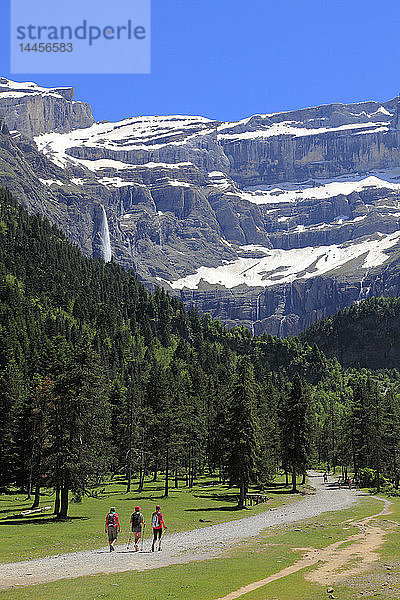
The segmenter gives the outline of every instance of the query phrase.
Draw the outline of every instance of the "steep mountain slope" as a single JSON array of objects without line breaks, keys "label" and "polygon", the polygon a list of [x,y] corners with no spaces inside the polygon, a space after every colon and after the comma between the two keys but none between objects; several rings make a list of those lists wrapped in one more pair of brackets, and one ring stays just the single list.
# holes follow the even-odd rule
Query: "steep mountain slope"
[{"label": "steep mountain slope", "polygon": [[[231,325],[244,324],[257,333],[266,331],[279,335],[296,334],[316,320],[367,296],[377,289],[383,294],[400,294],[400,288],[394,280],[400,246],[400,99],[382,103],[336,104],[289,112],[254,116],[235,123],[223,123],[193,116],[135,117],[115,123],[94,123],[84,106],[78,110],[70,92],[33,87],[35,103],[50,104],[55,114],[60,101],[69,105],[55,125],[33,129],[28,122],[25,107],[20,117],[9,104],[11,95],[35,85],[0,80],[0,114],[14,129],[2,144],[18,148],[35,172],[40,164],[39,182],[30,176],[23,192],[14,181],[11,186],[25,206],[48,213],[89,256],[113,257],[125,267],[134,266],[139,276],[150,285],[161,285],[187,302]],[[44,201],[31,200],[34,195],[45,196],[50,207],[44,210]],[[13,178],[0,175],[0,184],[9,184]],[[15,177],[19,182],[24,176],[19,171]],[[390,285],[385,274],[390,266]]]},{"label": "steep mountain slope", "polygon": [[329,357],[336,356],[345,367],[381,369],[400,368],[400,298],[371,298],[359,304],[343,310],[336,315],[317,322],[301,334],[300,339],[311,344],[315,343]]},{"label": "steep mountain slope", "polygon": [[[9,192],[0,187],[0,374],[16,361],[16,368],[28,376],[38,372],[45,376],[54,357],[49,350],[49,345],[54,344],[53,350],[63,351],[63,338],[74,346],[82,339],[91,339],[103,362],[112,375],[131,376],[132,363],[139,362],[144,369],[152,369],[153,362],[167,365],[173,360],[191,363],[198,377],[201,362],[208,377],[220,378],[222,386],[226,386],[229,379],[227,373],[239,355],[250,354],[255,363],[261,361],[257,374],[260,379],[272,369],[291,376],[297,372],[311,380],[320,377],[327,372],[327,362],[321,353],[316,354],[309,345],[300,343],[298,339],[282,340],[268,336],[254,340],[245,328],[229,330],[206,315],[201,316],[194,310],[186,312],[183,304],[160,288],[154,294],[150,293],[131,270],[126,270],[116,263],[109,264],[83,256],[79,248],[70,244],[63,232],[39,215],[31,215],[19,205]],[[7,386],[1,386],[2,393],[7,394]]]}]

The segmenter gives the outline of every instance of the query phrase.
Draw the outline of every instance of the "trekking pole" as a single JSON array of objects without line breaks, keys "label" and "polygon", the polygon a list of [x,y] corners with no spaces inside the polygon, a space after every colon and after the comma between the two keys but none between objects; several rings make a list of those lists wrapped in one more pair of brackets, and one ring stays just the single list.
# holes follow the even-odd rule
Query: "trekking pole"
[{"label": "trekking pole", "polygon": [[132,536],[132,531],[130,531],[129,538],[128,542],[127,549],[130,549],[131,540]]},{"label": "trekking pole", "polygon": [[144,536],[145,528],[146,524],[144,522],[142,531],[141,536],[141,551],[143,551]]}]

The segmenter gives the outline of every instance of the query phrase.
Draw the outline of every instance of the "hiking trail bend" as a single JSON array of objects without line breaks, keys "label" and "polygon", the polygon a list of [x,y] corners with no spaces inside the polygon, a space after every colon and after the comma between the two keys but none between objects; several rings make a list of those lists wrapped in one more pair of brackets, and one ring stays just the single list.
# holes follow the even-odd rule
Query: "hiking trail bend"
[{"label": "hiking trail bend", "polygon": [[163,536],[163,551],[150,553],[151,539],[148,535],[144,542],[144,552],[134,552],[127,549],[126,540],[121,536],[114,552],[110,553],[108,547],[86,551],[74,552],[18,562],[0,564],[1,574],[0,589],[39,584],[66,578],[72,578],[103,573],[114,573],[126,571],[140,571],[218,557],[227,549],[231,549],[233,539],[236,543],[258,535],[267,528],[314,517],[326,512],[343,510],[355,503],[365,494],[356,490],[350,490],[346,488],[338,489],[331,477],[328,484],[324,484],[322,474],[310,471],[309,482],[315,489],[315,493],[305,496],[297,502],[251,516],[198,529]]}]

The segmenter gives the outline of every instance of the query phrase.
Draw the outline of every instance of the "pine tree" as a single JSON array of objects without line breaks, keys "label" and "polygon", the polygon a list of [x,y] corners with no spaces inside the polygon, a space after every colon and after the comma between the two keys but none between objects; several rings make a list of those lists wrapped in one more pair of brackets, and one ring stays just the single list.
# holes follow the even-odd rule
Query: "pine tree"
[{"label": "pine tree", "polygon": [[51,479],[55,488],[60,490],[60,503],[59,518],[66,518],[68,513],[69,491],[81,495],[90,482],[90,478],[101,472],[104,472],[109,452],[109,436],[110,418],[104,372],[87,339],[82,341],[67,363],[66,370],[54,381],[54,403],[49,427],[51,435],[51,442],[49,457]]},{"label": "pine tree", "polygon": [[249,484],[257,478],[257,468],[259,448],[258,431],[258,422],[256,408],[257,398],[259,391],[254,376],[253,368],[247,356],[239,360],[237,368],[229,394],[229,408],[228,437],[230,445],[228,452],[228,474],[232,484],[238,485],[240,490],[238,505],[240,509],[244,507]]},{"label": "pine tree", "polygon": [[394,483],[396,490],[399,486],[400,468],[399,458],[400,448],[400,406],[396,399],[392,389],[387,389],[384,394],[383,419],[383,436],[384,462],[386,474]]},{"label": "pine tree", "polygon": [[297,474],[304,474],[310,459],[311,448],[310,397],[309,390],[307,385],[302,377],[296,374],[293,379],[291,387],[285,398],[282,416],[282,456],[283,464],[291,471],[292,477],[292,491],[297,492]]},{"label": "pine tree", "polygon": [[[17,476],[22,488],[26,482],[25,439],[26,423],[24,418],[23,411],[28,393],[28,385],[24,378],[23,373],[18,367],[16,361],[12,358],[2,373],[0,373],[0,410],[2,417],[2,431],[0,437],[0,489],[5,490],[8,485],[15,482]],[[21,440],[21,444],[18,443],[19,437]]]},{"label": "pine tree", "polygon": [[278,413],[279,394],[272,381],[271,378],[267,378],[261,387],[258,397],[257,408],[260,434],[259,437],[260,442],[259,463],[259,477],[262,484],[273,480],[277,471],[279,462],[280,442],[280,437]]},{"label": "pine tree", "polygon": [[31,413],[30,420],[32,431],[31,445],[32,451],[30,464],[29,493],[34,487],[34,500],[32,508],[38,508],[40,500],[40,490],[42,481],[46,474],[46,452],[48,445],[48,419],[53,399],[52,388],[53,383],[51,379],[47,377],[42,380],[38,379],[30,401]]}]

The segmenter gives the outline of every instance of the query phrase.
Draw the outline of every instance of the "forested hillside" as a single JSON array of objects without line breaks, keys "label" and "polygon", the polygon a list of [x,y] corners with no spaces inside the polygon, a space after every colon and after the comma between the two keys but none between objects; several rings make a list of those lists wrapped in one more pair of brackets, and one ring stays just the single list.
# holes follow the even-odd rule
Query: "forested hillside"
[{"label": "forested hillside", "polygon": [[116,472],[125,473],[128,492],[133,475],[138,476],[142,488],[145,474],[164,472],[166,496],[170,485],[182,480],[190,487],[195,477],[206,470],[219,473],[222,479],[240,486],[241,503],[249,483],[264,484],[281,467],[291,473],[294,489],[297,475],[312,463],[325,461],[357,469],[370,466],[398,483],[398,422],[399,402],[397,373],[344,372],[335,359],[328,361],[318,348],[294,339],[279,339],[265,335],[254,339],[246,328],[228,330],[208,316],[189,309],[160,289],[152,296],[131,272],[115,264],[84,258],[79,249],[70,245],[63,233],[37,215],[28,215],[5,190],[0,192],[0,408],[2,416],[2,433],[0,441],[0,485],[4,489],[13,484],[34,495],[34,506],[39,502],[40,488],[51,487],[56,491],[55,514],[66,517],[70,492],[78,497],[100,483],[103,477]]},{"label": "forested hillside", "polygon": [[341,364],[346,367],[378,369],[400,369],[400,298],[377,298],[373,297],[343,310],[336,315],[329,317],[317,322],[300,335],[300,339],[306,343],[315,344],[329,357],[337,357]]}]

